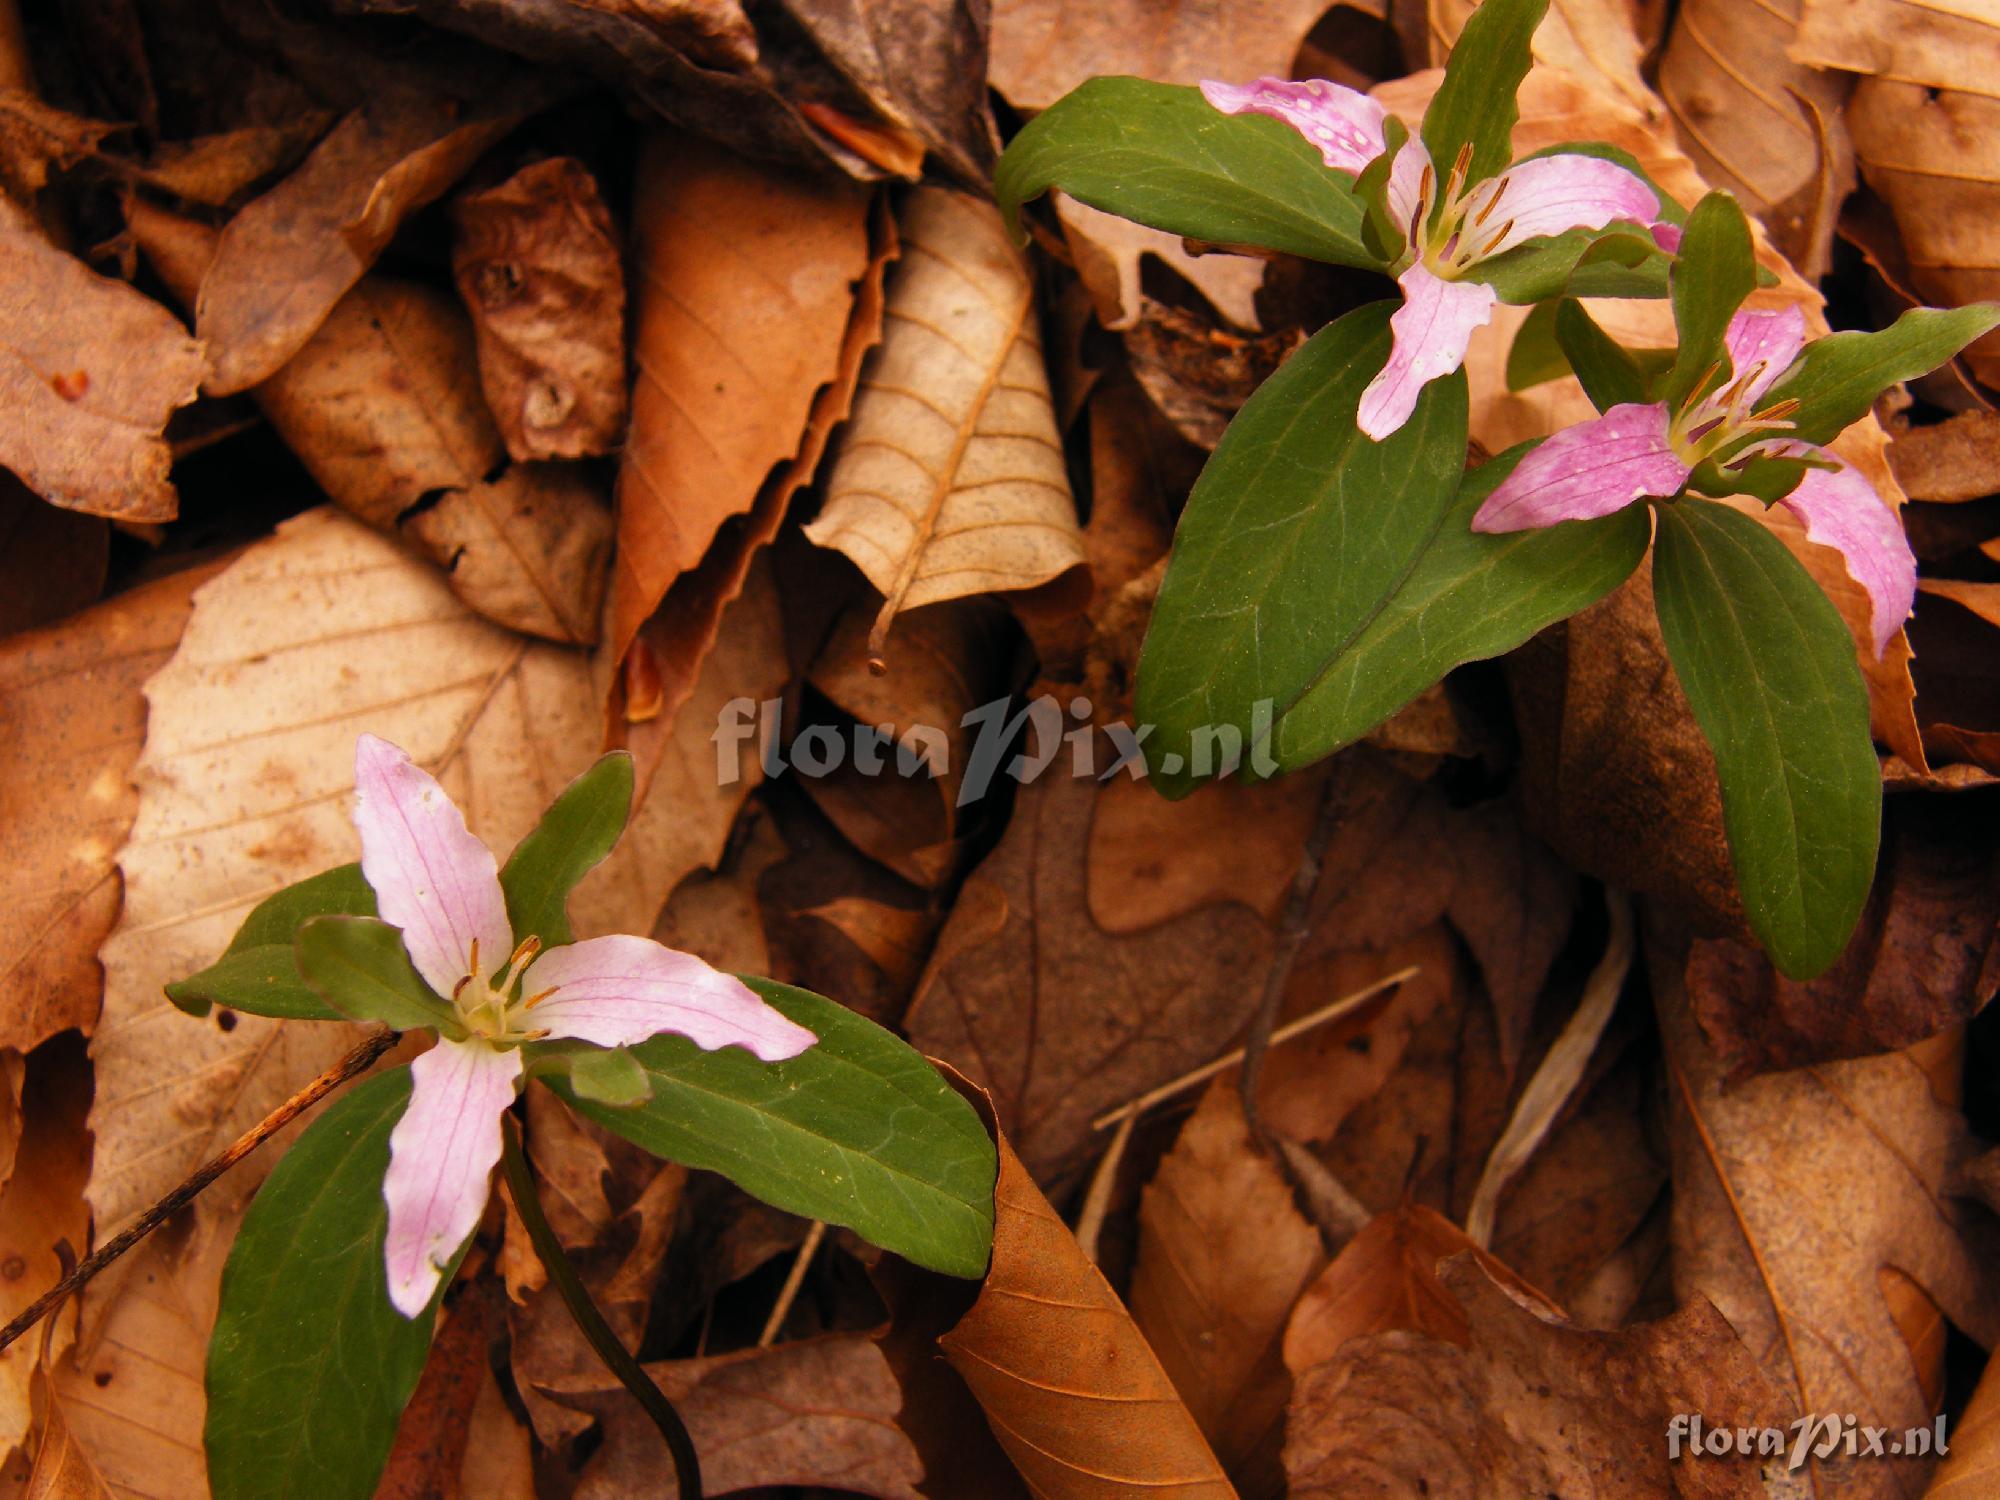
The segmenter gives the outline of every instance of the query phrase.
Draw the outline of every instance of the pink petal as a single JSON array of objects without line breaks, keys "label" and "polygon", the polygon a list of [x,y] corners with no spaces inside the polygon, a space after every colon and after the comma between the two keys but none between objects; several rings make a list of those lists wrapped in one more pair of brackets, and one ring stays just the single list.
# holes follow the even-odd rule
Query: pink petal
[{"label": "pink petal", "polygon": [[1725,333],[1725,346],[1730,357],[1733,377],[1740,377],[1757,366],[1757,372],[1749,384],[1746,400],[1751,405],[1796,361],[1806,339],[1806,325],[1802,309],[1795,304],[1776,311],[1741,310],[1733,316]]},{"label": "pink petal", "polygon": [[1327,167],[1357,174],[1385,149],[1384,106],[1355,90],[1323,80],[1291,81],[1267,76],[1244,86],[1205,80],[1200,86],[1205,99],[1215,108],[1230,115],[1248,112],[1270,116],[1292,127],[1319,150]]},{"label": "pink petal", "polygon": [[1684,233],[1682,226],[1661,220],[1653,223],[1650,228],[1653,239],[1660,249],[1670,254],[1678,254]]},{"label": "pink petal", "polygon": [[1429,193],[1424,190],[1424,177],[1432,162],[1420,136],[1411,135],[1399,150],[1393,163],[1386,187],[1386,201],[1392,218],[1407,236],[1418,216],[1427,211],[1431,198],[1439,188],[1433,172]]},{"label": "pink petal", "polygon": [[1357,422],[1362,432],[1378,442],[1387,438],[1407,422],[1424,385],[1461,367],[1472,332],[1489,321],[1498,299],[1492,287],[1482,282],[1441,280],[1419,261],[1397,278],[1406,300],[1391,318],[1392,350],[1384,368],[1365,389],[1358,405]]},{"label": "pink petal", "polygon": [[385,1257],[391,1303],[406,1317],[415,1318],[428,1306],[446,1265],[476,1227],[489,1197],[489,1173],[501,1154],[500,1117],[512,1101],[523,1061],[518,1049],[499,1049],[477,1039],[461,1043],[443,1040],[412,1062],[413,1095],[390,1137],[390,1163],[382,1187],[388,1211]]},{"label": "pink petal", "polygon": [[1678,493],[1690,470],[1674,453],[1668,439],[1668,409],[1662,404],[1618,404],[1598,418],[1559,431],[1523,457],[1475,513],[1471,528],[1477,532],[1511,532],[1607,515],[1645,496],[1668,497]]},{"label": "pink petal", "polygon": [[381,918],[401,929],[412,962],[429,986],[448,998],[460,979],[473,972],[472,945],[477,939],[480,965],[489,976],[504,964],[512,949],[511,928],[493,854],[468,830],[463,817],[438,782],[397,746],[365,733],[357,740],[355,823],[361,837],[363,875],[375,893]]},{"label": "pink petal", "polygon": [[[1809,469],[1791,494],[1779,502],[1803,522],[1809,540],[1841,552],[1847,571],[1869,594],[1875,652],[1879,658],[1912,609],[1916,590],[1916,562],[1900,522],[1863,475],[1843,464],[1833,470]],[[1839,462],[1834,454],[1797,442],[1772,446],[1779,456],[1808,457]]]},{"label": "pink petal", "polygon": [[1498,236],[1480,250],[1481,258],[1499,254],[1533,238],[1559,234],[1575,228],[1597,229],[1619,219],[1652,226],[1660,207],[1656,194],[1638,177],[1617,163],[1588,155],[1566,153],[1527,159],[1480,185],[1468,196],[1465,234]]},{"label": "pink petal", "polygon": [[609,1047],[633,1045],[665,1031],[684,1035],[706,1050],[739,1044],[767,1063],[798,1055],[817,1041],[815,1033],[790,1021],[735,978],[694,957],[641,937],[614,934],[548,950],[526,970],[522,993],[530,998],[552,990],[528,1012],[530,1026],[548,1029],[552,1036],[582,1040]]}]

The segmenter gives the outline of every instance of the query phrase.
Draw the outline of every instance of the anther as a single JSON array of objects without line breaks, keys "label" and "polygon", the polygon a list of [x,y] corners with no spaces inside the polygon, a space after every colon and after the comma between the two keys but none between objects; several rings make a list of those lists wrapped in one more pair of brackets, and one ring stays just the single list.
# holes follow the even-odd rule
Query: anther
[{"label": "anther", "polygon": [[1468,172],[1472,156],[1472,144],[1468,141],[1461,146],[1449,177],[1446,192],[1447,202],[1455,202]]},{"label": "anther", "polygon": [[1762,421],[1771,421],[1790,416],[1801,407],[1802,401],[1795,397],[1782,399],[1754,414],[1756,419]]},{"label": "anther", "polygon": [[472,975],[468,974],[458,979],[453,989],[451,998],[455,1004],[472,980]]},{"label": "anther", "polygon": [[480,974],[479,955],[479,943],[477,937],[470,939],[469,964],[470,974]]},{"label": "anther", "polygon": [[553,986],[530,997],[521,1002],[521,1008],[524,1010],[532,1008],[556,993],[560,986]]},{"label": "anther", "polygon": [[531,935],[521,941],[509,959],[508,971],[516,971],[527,962],[532,960],[541,950],[541,942],[538,936]]},{"label": "anther", "polygon": [[1473,220],[1473,227],[1477,228],[1484,224],[1498,206],[1509,182],[1507,177],[1503,176],[1496,180],[1495,188]]},{"label": "anther", "polygon": [[1718,360],[1711,364],[1691,388],[1683,403],[1683,411],[1692,407],[1722,368],[1723,362]]},{"label": "anther", "polygon": [[1504,242],[1515,226],[1517,220],[1510,218],[1485,244],[1473,259],[1483,259],[1492,253],[1500,244]]}]

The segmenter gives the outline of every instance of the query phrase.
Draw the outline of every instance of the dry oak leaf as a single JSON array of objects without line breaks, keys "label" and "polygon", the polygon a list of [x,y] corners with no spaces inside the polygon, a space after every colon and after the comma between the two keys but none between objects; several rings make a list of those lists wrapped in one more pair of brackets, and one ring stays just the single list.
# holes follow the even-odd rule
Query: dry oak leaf
[{"label": "dry oak leaf", "polygon": [[[1706,1297],[1728,1318],[1795,1413],[1839,1412],[1895,1430],[1929,1424],[1934,1413],[1935,1352],[1913,1350],[1898,1322],[1910,1284],[1931,1321],[1940,1313],[1985,1346],[2000,1335],[2000,1242],[1983,1210],[1945,1195],[1975,1148],[1955,1100],[1939,1094],[1959,1071],[1957,1040],[1949,1035],[1905,1051],[1756,1077],[1726,1087],[1723,1064],[1701,1038],[1682,982],[1685,946],[1656,927],[1647,944],[1652,989],[1666,1043],[1674,1175],[1672,1263],[1676,1295]],[[1813,1465],[1813,1495],[1853,1500],[1919,1494],[1929,1465],[1921,1461],[1877,1462],[1836,1455]]]},{"label": "dry oak leaf", "polygon": [[847,555],[885,598],[869,640],[878,658],[899,610],[979,593],[1027,590],[1057,582],[1087,586],[1087,563],[1056,427],[1037,328],[1033,281],[992,205],[949,190],[923,187],[911,192],[900,223],[905,254],[889,279],[884,342],[870,355],[809,539]]},{"label": "dry oak leaf", "polygon": [[[916,1450],[895,1422],[903,1396],[880,1346],[866,1333],[840,1333],[716,1356],[649,1364],[645,1367],[679,1409],[700,1458],[705,1489],[714,1495],[773,1486],[816,1486],[891,1500],[920,1500],[924,1469]],[[564,1399],[601,1417],[605,1440],[586,1465],[574,1492],[575,1500],[653,1500],[670,1468],[663,1438],[629,1395],[599,1368],[566,1389]]]},{"label": "dry oak leaf", "polygon": [[453,274],[472,317],[478,342],[481,384],[510,456],[519,461],[590,456],[611,451],[624,432],[628,394],[624,334],[625,292],[621,244],[589,169],[573,158],[551,158],[533,163],[498,185],[461,195],[454,203]]},{"label": "dry oak leaf", "polygon": [[177,513],[177,498],[169,477],[171,452],[161,433],[170,413],[194,399],[204,371],[202,348],[170,312],[125,283],[101,276],[48,242],[32,217],[0,195],[0,402],[8,413],[0,428],[0,462],[51,504],[131,522],[170,521]]},{"label": "dry oak leaf", "polygon": [[73,1026],[88,1031],[96,1022],[103,983],[96,952],[117,918],[121,895],[115,860],[140,801],[127,780],[146,733],[144,682],[173,655],[188,617],[191,593],[217,570],[207,566],[141,586],[54,627],[0,641],[0,821],[8,830],[8,858],[0,872],[0,951],[8,955],[0,975],[0,1049],[31,1050],[48,1037]]},{"label": "dry oak leaf", "polygon": [[1727,1323],[1713,1307],[1696,1299],[1668,1319],[1607,1334],[1580,1329],[1511,1295],[1470,1253],[1447,1260],[1436,1276],[1444,1295],[1459,1303],[1468,1333],[1466,1346],[1417,1332],[1397,1331],[1362,1337],[1300,1376],[1292,1399],[1284,1457],[1294,1500],[1470,1500],[1531,1495],[1552,1500],[1763,1500],[1765,1492],[1756,1457],[1670,1462],[1663,1436],[1673,1415],[1700,1412],[1708,1426],[1763,1426],[1781,1421],[1781,1404]]},{"label": "dry oak leaf", "polygon": [[1017,109],[1031,113],[1047,107],[1092,76],[1126,73],[1164,82],[1189,84],[1212,78],[1244,81],[1262,75],[1289,76],[1295,54],[1327,6],[1324,0],[1207,0],[1164,6],[1141,0],[1082,6],[1056,0],[997,0],[993,8],[990,75],[993,86]]},{"label": "dry oak leaf", "polygon": [[[595,641],[611,546],[612,519],[582,468],[554,463],[510,465],[480,388],[472,321],[449,296],[422,286],[369,275],[342,298],[294,357],[251,394],[326,494],[368,523],[405,541],[446,570],[451,588],[474,610],[511,628],[560,642]],[[185,296],[198,281],[212,238],[199,226],[136,202],[128,212],[135,236],[169,285]]]},{"label": "dry oak leaf", "polygon": [[1098,1500],[1168,1493],[1189,1500],[1233,1500],[1234,1491],[1189,1410],[1117,1295],[1042,1194],[1004,1136],[1000,1134],[994,1253],[978,1297],[968,1313],[937,1342],[984,1411],[994,1436],[1035,1495],[1050,1500]]},{"label": "dry oak leaf", "polygon": [[407,215],[442,195],[483,152],[522,118],[518,80],[495,94],[516,96],[498,110],[471,110],[447,97],[392,90],[347,115],[292,174],[244,208],[224,227],[194,303],[197,330],[212,363],[204,387],[216,395],[243,391],[264,381],[302,349],[338,303],[369,270]]},{"label": "dry oak leaf", "polygon": [[[1039,1181],[1053,1182],[1079,1166],[1095,1149],[1091,1119],[1223,1053],[1247,1020],[1270,953],[1270,930],[1250,908],[1223,901],[1137,933],[1107,934],[1091,919],[1086,874],[1089,827],[1101,792],[1092,780],[1073,777],[1063,756],[1032,784],[1020,787],[1003,839],[965,881],[905,1020],[907,1033],[918,1049],[953,1063],[992,1094],[1001,1128],[1018,1133],[1018,1149]],[[1178,805],[1160,801],[1161,817],[1171,819]]]},{"label": "dry oak leaf", "polygon": [[1128,1301],[1135,1320],[1241,1494],[1254,1498],[1283,1493],[1278,1456],[1291,1380],[1279,1350],[1293,1305],[1324,1259],[1319,1234],[1294,1205],[1290,1184],[1276,1161],[1252,1142],[1235,1079],[1226,1077],[1213,1082],[1143,1193],[1139,1213],[1139,1248]]},{"label": "dry oak leaf", "polygon": [[[872,267],[867,195],[857,186],[743,158],[696,138],[660,130],[642,148],[635,196],[633,277],[635,390],[618,484],[618,542],[607,636],[621,661],[677,580],[699,568],[726,521],[754,510],[775,469],[790,463],[798,470],[792,488],[808,478],[835,415],[816,429],[816,393],[858,367],[860,350],[850,348],[857,311],[856,285]],[[700,593],[695,620],[653,646],[655,692],[628,692],[627,712],[673,714],[692,682],[718,607],[740,583],[741,562]],[[767,538],[783,515],[787,488],[756,528]]]}]

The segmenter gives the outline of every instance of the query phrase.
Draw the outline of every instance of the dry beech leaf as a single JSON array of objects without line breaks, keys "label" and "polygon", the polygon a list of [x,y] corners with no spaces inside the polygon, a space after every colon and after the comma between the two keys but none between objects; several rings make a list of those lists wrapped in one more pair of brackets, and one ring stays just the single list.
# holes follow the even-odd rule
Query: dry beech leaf
[{"label": "dry beech leaf", "polygon": [[1163,7],[1140,0],[1077,7],[1059,0],[1000,0],[993,6],[990,75],[993,86],[1016,108],[1027,113],[1042,110],[1089,78],[1104,74],[1130,74],[1165,82],[1189,84],[1212,78],[1244,81],[1262,75],[1289,76],[1293,57],[1327,6],[1326,0],[1257,0],[1220,6],[1206,3]]},{"label": "dry beech leaf", "polygon": [[1235,1079],[1224,1077],[1212,1084],[1143,1193],[1139,1214],[1139,1248],[1129,1298],[1132,1315],[1241,1494],[1255,1497],[1282,1493],[1278,1456],[1290,1379],[1279,1349],[1293,1304],[1323,1260],[1319,1234],[1294,1205],[1289,1182],[1277,1163],[1252,1142]]},{"label": "dry beech leaf", "polygon": [[573,157],[535,161],[498,185],[459,196],[454,203],[453,274],[473,320],[478,343],[481,384],[510,455],[518,461],[597,455],[616,447],[625,429],[628,390],[624,336],[625,291],[620,240],[590,171]]},{"label": "dry beech leaf", "polygon": [[[327,495],[371,525],[400,537],[446,570],[451,587],[472,608],[503,625],[560,642],[588,642],[597,639],[613,520],[583,469],[556,463],[510,465],[481,391],[471,320],[448,296],[425,287],[370,275],[339,301],[295,356],[251,394]],[[193,285],[207,251],[206,230],[137,203],[130,212],[132,230],[166,281],[181,293]]]},{"label": "dry beech leaf", "polygon": [[[1661,114],[1662,102],[1646,83],[1640,65],[1658,39],[1656,31],[1641,35],[1641,9],[1656,29],[1662,8],[1629,0],[1553,0],[1533,39],[1534,58],[1604,90],[1649,119]],[[1426,15],[1430,64],[1441,66],[1478,0],[1418,0]]]},{"label": "dry beech leaf", "polygon": [[[847,349],[856,303],[854,285],[871,267],[867,195],[854,186],[744,159],[691,137],[656,132],[642,149],[633,224],[636,386],[618,488],[618,543],[608,637],[621,660],[677,580],[699,568],[726,520],[753,511],[775,468],[800,459],[807,479],[826,431],[801,442],[815,411],[815,393],[859,364]],[[704,600],[689,645],[676,638],[660,644],[657,672],[674,674],[654,712],[673,713],[691,684],[718,606]],[[760,530],[767,537],[782,517],[787,489]],[[740,583],[739,565],[720,588]]]},{"label": "dry beech leaf", "polygon": [[819,919],[842,934],[875,964],[892,986],[908,993],[922,974],[938,925],[930,913],[853,896],[840,898],[802,911],[799,915]]},{"label": "dry beech leaf", "polygon": [[485,1371],[471,1412],[469,1433],[458,1477],[457,1495],[480,1500],[537,1500],[534,1473],[535,1450],[531,1430],[514,1414],[491,1368]]},{"label": "dry beech leaf", "polygon": [[[1678,1296],[1704,1296],[1723,1311],[1793,1413],[1848,1413],[1865,1423],[1901,1429],[1930,1423],[1941,1347],[1922,1361],[1906,1340],[1884,1284],[1884,1271],[1900,1272],[1943,1315],[1984,1345],[2000,1334],[2000,1245],[1984,1212],[1945,1196],[1959,1166],[1976,1151],[1954,1099],[1939,1095],[1960,1070],[1955,1037],[1942,1037],[1913,1049],[1752,1078],[1726,1088],[1723,1067],[1699,1034],[1681,978],[1685,949],[1658,931],[1647,945],[1651,980],[1667,1048],[1674,1170],[1673,1277]],[[1889,1464],[1837,1455],[1815,1462],[1814,1493],[1853,1500],[1914,1494],[1926,1467],[1913,1459]]]},{"label": "dry beech leaf", "polygon": [[406,1408],[371,1500],[426,1500],[445,1495],[462,1470],[469,1444],[473,1411],[483,1384],[489,1380],[490,1345],[504,1331],[504,1296],[491,1279],[473,1282],[453,1303],[448,1315],[440,1321],[421,1375]]},{"label": "dry beech leaf", "polygon": [[[896,1421],[903,1395],[877,1342],[865,1333],[840,1333],[717,1356],[649,1364],[645,1367],[678,1407],[699,1455],[705,1490],[716,1495],[772,1486],[821,1486],[887,1500],[920,1500],[923,1465]],[[585,1465],[574,1500],[650,1500],[659,1495],[670,1461],[658,1429],[601,1367],[569,1384],[563,1398],[601,1418],[605,1441]]]},{"label": "dry beech leaf", "polygon": [[[906,1031],[919,1050],[952,1062],[992,1094],[1002,1128],[1018,1132],[1019,1152],[1040,1181],[1053,1181],[1079,1166],[1098,1143],[1091,1119],[1226,1051],[1255,1004],[1255,982],[1269,960],[1271,933],[1254,911],[1223,901],[1138,933],[1107,934],[1092,920],[1085,887],[1089,827],[1099,792],[1094,781],[1073,777],[1060,756],[1038,780],[1020,788],[1002,841],[965,880],[907,1016]],[[1158,817],[1171,823],[1180,805],[1158,800]],[[1108,763],[1109,749],[1100,741],[1100,765]]]},{"label": "dry beech leaf", "polygon": [[243,391],[267,379],[303,348],[340,300],[365,275],[407,215],[442,195],[484,151],[522,118],[518,102],[498,112],[469,112],[456,100],[396,90],[360,107],[341,121],[289,177],[241,210],[223,230],[195,300],[197,332],[207,348],[211,367],[204,385],[215,395]]},{"label": "dry beech leaf", "polygon": [[1969,1019],[1989,1001],[2000,982],[2000,831],[1990,808],[1972,802],[1903,798],[1888,802],[1879,872],[1856,939],[1829,972],[1804,984],[1779,977],[1758,949],[1738,942],[1697,942],[1686,975],[1695,1017],[1732,1078],[1896,1050]]},{"label": "dry beech leaf", "polygon": [[115,859],[139,803],[127,780],[146,733],[143,682],[173,654],[188,616],[190,594],[217,570],[211,567],[178,574],[127,592],[57,627],[8,638],[0,646],[0,815],[8,831],[8,859],[0,873],[0,951],[10,955],[0,973],[0,1047],[27,1051],[66,1027],[89,1030],[96,1021],[103,982],[96,951],[116,920],[121,899]]},{"label": "dry beech leaf", "polygon": [[170,312],[128,285],[99,275],[49,243],[31,217],[0,195],[0,365],[0,399],[9,414],[0,427],[0,462],[46,500],[67,508],[134,522],[166,521],[176,516],[178,501],[169,477],[171,453],[161,433],[170,414],[193,399],[204,373],[202,349]]},{"label": "dry beech leaf", "polygon": [[995,1437],[1035,1494],[1050,1500],[1107,1500],[1140,1492],[1208,1500],[1225,1500],[1235,1494],[1199,1427],[1123,1304],[1047,1201],[1002,1134],[992,1261],[976,1302],[938,1344],[983,1409]]},{"label": "dry beech leaf", "polygon": [[249,189],[296,162],[335,123],[333,113],[305,107],[273,123],[252,124],[189,140],[160,142],[136,175],[147,185],[191,203],[218,209],[233,204]]},{"label": "dry beech leaf", "polygon": [[[1747,7],[1720,0],[1689,0],[1680,7],[1659,66],[1659,86],[1681,142],[1709,184],[1733,192],[1748,210],[1761,218],[1780,248],[1810,275],[1824,270],[1833,226],[1830,216],[1816,213],[1822,177],[1830,178],[1835,201],[1854,186],[1853,152],[1840,114],[1854,80],[1798,61],[1793,46],[1806,0],[1778,0]],[[1823,160],[1821,128],[1833,153]]]},{"label": "dry beech leaf", "polygon": [[1890,463],[1900,483],[1911,499],[1937,503],[1955,503],[1978,500],[2000,493],[2000,412],[1976,410],[1963,412],[1932,425],[1907,429],[1896,437],[1889,450]]},{"label": "dry beech leaf", "polygon": [[45,1374],[42,1378],[46,1406],[40,1442],[34,1466],[22,1493],[22,1500],[113,1500],[113,1493],[81,1444],[77,1441],[65,1419],[62,1400],[50,1389]]},{"label": "dry beech leaf", "polygon": [[1141,317],[1141,261],[1150,254],[1195,287],[1225,320],[1240,329],[1256,331],[1260,326],[1255,298],[1270,263],[1262,258],[1222,253],[1190,254],[1180,237],[1098,210],[1057,191],[1052,197],[1079,277],[1090,294],[1100,325],[1117,331],[1132,327]]},{"label": "dry beech leaf", "polygon": [[1717,1310],[1697,1300],[1668,1319],[1611,1333],[1584,1330],[1522,1304],[1467,1254],[1446,1262],[1438,1276],[1445,1293],[1461,1305],[1469,1333],[1466,1347],[1421,1333],[1397,1331],[1363,1337],[1300,1376],[1293,1395],[1284,1457],[1296,1500],[1341,1500],[1359,1494],[1465,1500],[1528,1494],[1553,1500],[1761,1500],[1765,1493],[1756,1457],[1671,1463],[1661,1436],[1673,1414],[1700,1412],[1708,1426],[1759,1426],[1778,1422],[1782,1408],[1756,1365]]},{"label": "dry beech leaf", "polygon": [[818,517],[806,530],[810,540],[848,555],[885,599],[868,643],[879,658],[898,611],[978,593],[1027,590],[1057,581],[1087,582],[1086,561],[1050,402],[1028,270],[991,205],[945,189],[919,188],[912,193],[901,217],[904,256],[890,278],[884,339],[867,362]]}]

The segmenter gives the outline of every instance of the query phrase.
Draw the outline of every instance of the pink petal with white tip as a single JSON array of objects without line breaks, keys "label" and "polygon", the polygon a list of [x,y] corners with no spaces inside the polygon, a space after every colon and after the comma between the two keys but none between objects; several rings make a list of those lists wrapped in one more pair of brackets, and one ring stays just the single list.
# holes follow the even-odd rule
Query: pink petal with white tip
[{"label": "pink petal with white tip", "polygon": [[1752,406],[1797,359],[1806,341],[1806,324],[1802,309],[1795,304],[1776,310],[1742,310],[1733,315],[1723,339],[1731,362],[1733,381],[1754,370],[1744,400]]},{"label": "pink petal with white tip", "polygon": [[390,1301],[404,1317],[415,1318],[429,1305],[445,1267],[477,1226],[489,1196],[489,1173],[501,1154],[501,1114],[510,1106],[522,1067],[521,1053],[475,1039],[462,1043],[444,1040],[410,1063],[413,1087],[409,1103],[390,1136],[390,1164],[382,1185],[388,1213],[385,1255]]},{"label": "pink petal with white tip", "polygon": [[1666,498],[1679,492],[1691,471],[1674,453],[1668,438],[1668,411],[1664,404],[1615,405],[1598,418],[1559,431],[1525,455],[1481,506],[1471,523],[1474,532],[1511,532],[1607,515],[1647,496]]},{"label": "pink petal with white tip", "polygon": [[[1809,469],[1791,494],[1779,502],[1803,522],[1809,541],[1839,550],[1848,572],[1869,596],[1875,654],[1879,658],[1913,607],[1916,590],[1916,562],[1900,521],[1864,476],[1844,464],[1833,470]],[[1771,445],[1777,456],[1809,457],[1840,462],[1833,454],[1805,443]]]},{"label": "pink petal with white tip", "polygon": [[1464,234],[1480,244],[1480,258],[1501,254],[1533,238],[1555,235],[1577,228],[1597,229],[1622,219],[1651,227],[1659,211],[1659,198],[1639,177],[1617,163],[1588,155],[1565,153],[1522,160],[1468,194]]},{"label": "pink petal with white tip", "polygon": [[511,927],[493,853],[468,830],[462,815],[436,780],[397,746],[365,733],[357,739],[354,820],[361,839],[363,876],[374,891],[381,919],[401,929],[412,963],[430,987],[449,999],[459,981],[473,971],[472,944],[477,940],[480,964],[489,975],[505,963],[512,949]]},{"label": "pink petal with white tip", "polygon": [[632,1046],[664,1031],[686,1036],[705,1050],[739,1044],[767,1063],[796,1056],[817,1042],[816,1034],[786,1018],[739,981],[695,957],[641,937],[612,934],[546,951],[529,967],[523,979],[523,995],[540,998],[527,1013],[528,1025],[547,1029],[553,1037],[579,1039],[607,1047]]},{"label": "pink petal with white tip", "polygon": [[1378,442],[1384,440],[1407,423],[1424,385],[1461,367],[1472,332],[1489,321],[1498,299],[1493,287],[1479,281],[1444,281],[1418,262],[1397,278],[1406,299],[1390,320],[1393,343],[1387,363],[1362,394],[1356,413],[1361,432]]},{"label": "pink petal with white tip", "polygon": [[1273,117],[1292,127],[1317,149],[1327,167],[1357,174],[1385,149],[1385,108],[1363,93],[1323,80],[1295,81],[1266,77],[1243,86],[1205,80],[1199,87],[1208,104],[1227,114],[1254,113]]}]

